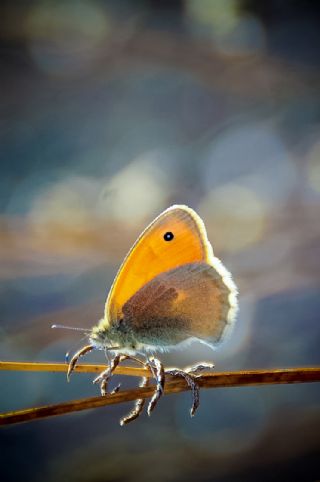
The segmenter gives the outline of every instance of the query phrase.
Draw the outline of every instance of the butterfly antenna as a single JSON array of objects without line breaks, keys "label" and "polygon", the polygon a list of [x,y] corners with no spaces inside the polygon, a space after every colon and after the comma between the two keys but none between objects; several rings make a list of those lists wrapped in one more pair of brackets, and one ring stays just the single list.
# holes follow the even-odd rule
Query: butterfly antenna
[{"label": "butterfly antenna", "polygon": [[[88,329],[76,327],[74,327],[63,325],[58,324],[54,324],[50,327],[53,329],[68,329],[68,330],[84,332],[86,333],[84,337],[82,337],[80,341],[77,342],[74,346],[78,346],[84,339],[88,337],[92,330]],[[69,361],[69,358],[71,350],[75,349],[74,348],[73,346],[72,348],[66,352],[65,357],[65,361],[68,365]]]},{"label": "butterfly antenna", "polygon": [[66,329],[76,331],[78,331],[90,333],[91,331],[91,329],[88,329],[76,327],[67,326],[58,324],[54,324],[50,327],[53,329]]}]

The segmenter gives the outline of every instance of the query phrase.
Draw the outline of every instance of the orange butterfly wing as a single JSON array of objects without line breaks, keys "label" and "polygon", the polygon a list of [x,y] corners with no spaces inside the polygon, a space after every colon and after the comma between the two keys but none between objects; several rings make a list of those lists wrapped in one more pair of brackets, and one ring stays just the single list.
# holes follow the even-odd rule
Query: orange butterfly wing
[{"label": "orange butterfly wing", "polygon": [[[149,283],[160,275],[176,268],[192,263],[203,263],[212,267],[221,286],[227,289],[220,289],[215,281],[214,299],[209,297],[204,302],[211,306],[214,301],[216,306],[220,294],[225,293],[229,312],[224,316],[232,321],[236,311],[236,289],[227,270],[223,266],[218,259],[213,256],[212,248],[208,240],[204,225],[200,217],[191,209],[185,206],[172,206],[161,214],[145,229],[131,249],[119,270],[108,296],[105,308],[105,317],[104,324],[108,326],[123,317],[123,308],[133,297]],[[192,305],[186,301],[181,304],[182,313],[187,309],[190,316],[194,316]],[[166,241],[164,237],[168,233],[173,233],[173,239]],[[199,294],[199,286],[194,293],[194,300]],[[175,303],[178,309],[181,299],[179,303]],[[168,305],[168,315],[170,315],[170,310]],[[196,322],[201,324],[201,318]],[[206,292],[207,295],[214,292]],[[198,299],[198,307],[201,299]],[[209,310],[204,309],[204,313]]]}]

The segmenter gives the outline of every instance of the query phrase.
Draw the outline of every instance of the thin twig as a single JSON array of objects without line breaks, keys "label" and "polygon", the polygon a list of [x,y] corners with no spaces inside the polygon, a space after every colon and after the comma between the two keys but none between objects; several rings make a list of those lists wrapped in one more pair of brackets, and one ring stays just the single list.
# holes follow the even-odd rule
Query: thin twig
[{"label": "thin twig", "polygon": [[[218,373],[203,373],[197,380],[201,388],[227,387],[261,385],[272,384],[282,384],[315,382],[320,381],[320,367],[313,368],[298,368],[243,371]],[[146,398],[151,396],[154,392],[154,386],[148,386],[150,387],[140,388],[119,392],[103,397],[92,397],[61,403],[0,414],[0,425],[6,425],[34,420],[94,408],[131,401],[140,398]],[[188,386],[184,380],[180,378],[168,377],[165,387],[165,394],[176,393],[183,391],[188,390]],[[99,371],[101,366],[94,370],[92,365],[79,365],[78,371]],[[139,377],[144,370],[128,367],[121,367],[126,370],[126,375],[130,374],[133,375],[133,370],[140,371]],[[66,371],[59,368],[64,365],[54,364],[49,364],[52,371]],[[31,369],[36,369],[35,364],[23,364],[25,371],[27,365]],[[1,362],[0,368],[3,369],[4,362]]]},{"label": "thin twig", "polygon": [[[67,372],[68,368],[68,364],[58,363],[27,362],[16,362],[0,361],[0,370],[11,371],[25,371],[48,372]],[[121,375],[144,377],[145,376],[150,377],[150,373],[147,369],[125,366],[119,366],[115,369],[115,373]],[[75,367],[74,371],[84,373],[100,373],[107,368],[107,365],[80,364]]]}]

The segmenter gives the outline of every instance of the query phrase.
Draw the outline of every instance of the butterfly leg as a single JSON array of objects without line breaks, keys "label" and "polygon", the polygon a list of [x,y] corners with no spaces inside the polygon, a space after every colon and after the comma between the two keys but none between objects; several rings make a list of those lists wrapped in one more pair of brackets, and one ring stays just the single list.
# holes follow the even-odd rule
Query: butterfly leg
[{"label": "butterfly leg", "polygon": [[184,371],[190,374],[191,373],[197,375],[203,372],[204,371],[212,370],[216,367],[215,366],[213,363],[205,362],[201,362],[196,365],[192,366],[187,366],[189,367],[184,368]]},{"label": "butterfly leg", "polygon": [[190,411],[191,418],[195,413],[199,406],[200,400],[200,388],[198,382],[197,384],[197,379],[200,373],[207,370],[211,370],[214,368],[214,364],[205,362],[201,362],[195,366],[187,367],[183,370],[175,368],[167,370],[165,373],[174,376],[179,376],[184,378],[191,390],[192,396],[192,405]]},{"label": "butterfly leg", "polygon": [[67,380],[70,381],[70,377],[72,372],[73,372],[80,357],[84,356],[84,355],[93,350],[94,347],[91,345],[87,345],[83,347],[78,351],[74,354],[69,363],[68,367],[67,376]]},{"label": "butterfly leg", "polygon": [[[145,405],[145,399],[137,399],[135,402],[134,408],[130,411],[128,415],[125,416],[120,419],[120,425],[122,426],[131,422],[138,418],[139,416],[142,412]],[[146,377],[143,377],[140,382],[139,387],[146,387],[150,385],[150,378]]]},{"label": "butterfly leg", "polygon": [[153,395],[148,405],[147,412],[149,416],[154,409],[158,402],[164,392],[165,378],[165,371],[163,365],[160,360],[154,357],[150,357],[152,358],[145,364],[150,369],[151,373],[155,376],[156,383],[156,387]]},{"label": "butterfly leg", "polygon": [[[164,391],[165,373],[162,363],[157,359],[153,357],[145,362],[134,356],[117,354],[111,361],[109,367],[93,380],[93,383],[99,383],[100,387],[101,395],[107,395],[108,384],[113,373],[116,368],[122,361],[129,360],[135,361],[147,369],[149,369],[156,382],[156,386],[155,391],[148,405],[147,412],[149,416],[158,402]],[[139,417],[145,405],[145,399],[137,399],[134,407],[129,414],[121,418],[120,425],[124,425],[129,423]],[[151,378],[147,377],[143,377],[139,385],[141,387],[146,387],[150,385]],[[119,384],[111,393],[115,393],[119,390],[120,386]]]},{"label": "butterfly leg", "polygon": [[[107,369],[103,371],[100,375],[93,380],[93,384],[100,383],[100,387],[101,395],[103,396],[107,395],[108,384],[113,373],[116,368],[119,364],[124,358],[124,355],[117,354],[114,358],[110,360],[110,364]],[[117,386],[115,390],[118,391],[120,387],[121,386]],[[114,390],[113,393],[115,393]]]},{"label": "butterfly leg", "polygon": [[190,410],[190,414],[192,418],[193,417],[199,405],[200,401],[199,394],[200,396],[200,388],[197,382],[196,381],[196,376],[192,373],[176,368],[172,368],[165,371],[165,374],[168,374],[175,377],[179,376],[180,377],[184,378],[184,379],[188,385],[191,390],[192,396],[192,406]]},{"label": "butterfly leg", "polygon": [[[107,395],[107,391],[108,383],[114,371],[119,364],[120,363],[128,359],[132,360],[138,363],[143,365],[144,368],[146,364],[136,357],[128,355],[124,355],[118,354],[114,358],[110,360],[110,364],[108,368],[99,375],[92,383],[100,383],[101,396]],[[111,393],[115,393],[119,391],[121,384],[118,384],[112,391]]]},{"label": "butterfly leg", "polygon": [[[156,381],[156,387],[153,395],[148,405],[147,412],[149,416],[155,407],[158,402],[164,391],[165,375],[164,369],[162,363],[156,358],[152,357],[145,362],[141,360],[134,357],[128,357],[134,360],[143,365],[144,367],[149,369]],[[145,405],[145,399],[138,399],[135,403],[133,410],[126,416],[121,419],[120,422],[121,425],[127,424],[136,419],[141,413]],[[151,379],[147,377],[143,377],[140,383],[139,387],[145,387],[150,386]]]}]

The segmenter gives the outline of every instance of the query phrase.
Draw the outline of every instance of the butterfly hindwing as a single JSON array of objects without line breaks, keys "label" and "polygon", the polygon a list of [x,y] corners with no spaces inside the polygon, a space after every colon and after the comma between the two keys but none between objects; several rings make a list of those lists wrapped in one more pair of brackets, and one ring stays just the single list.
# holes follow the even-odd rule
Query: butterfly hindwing
[{"label": "butterfly hindwing", "polygon": [[197,338],[205,340],[213,345],[221,340],[228,325],[228,313],[230,309],[229,290],[219,274],[214,267],[206,263],[189,263],[159,275],[141,288],[123,307],[123,321],[135,334],[137,342],[149,345],[162,346],[177,344],[189,338]]}]

